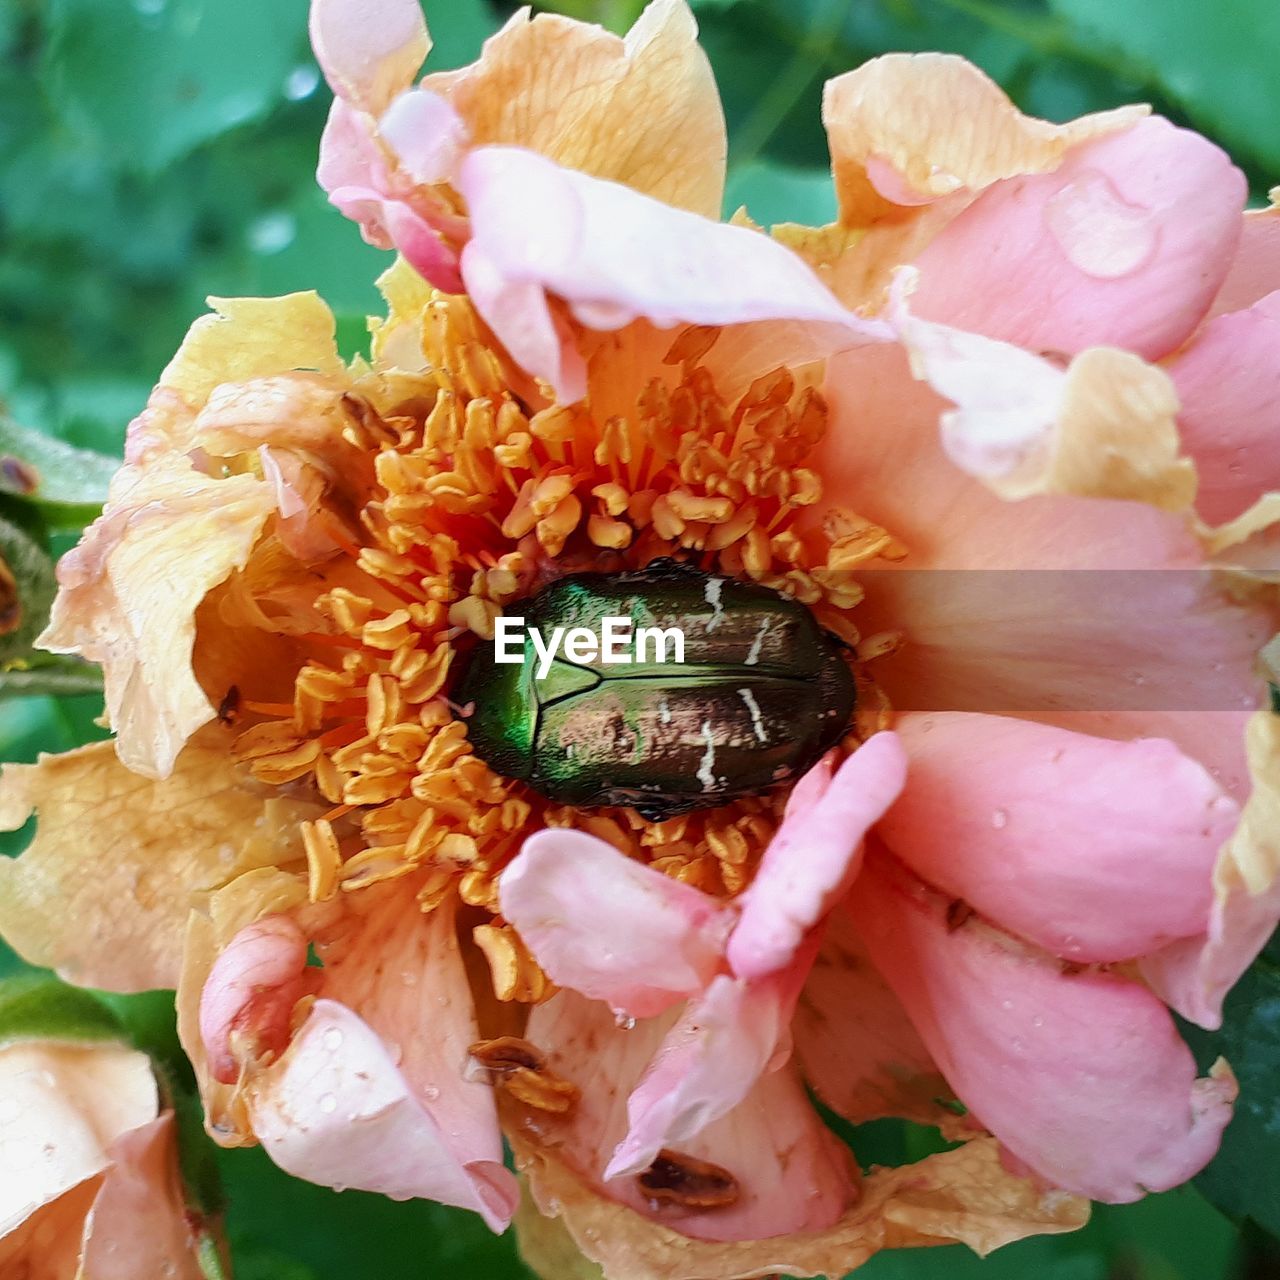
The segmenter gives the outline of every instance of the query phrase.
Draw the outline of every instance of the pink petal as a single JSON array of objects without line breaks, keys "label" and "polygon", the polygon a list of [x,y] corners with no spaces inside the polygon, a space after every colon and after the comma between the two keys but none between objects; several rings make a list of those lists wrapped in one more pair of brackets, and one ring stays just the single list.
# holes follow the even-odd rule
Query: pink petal
[{"label": "pink petal", "polygon": [[959,713],[902,715],[897,726],[911,764],[906,792],[879,825],[878,835],[921,878],[950,897],[960,899],[1006,929],[1064,958],[1089,963],[1131,959],[1204,930],[1212,901],[1212,874],[1218,851],[1238,823],[1239,808],[1203,768],[1166,741],[1117,742],[1011,718]]},{"label": "pink petal", "polygon": [[773,1066],[794,1005],[799,983],[775,977],[751,984],[723,975],[714,978],[705,993],[692,1000],[668,1035],[627,1103],[629,1129],[604,1172],[605,1180],[643,1172],[663,1148],[684,1149],[689,1141],[744,1100],[761,1075]]},{"label": "pink petal", "polygon": [[[374,1191],[394,1199],[425,1198],[478,1212],[494,1231],[507,1227],[519,1197],[514,1177],[503,1167],[500,1139],[491,1117],[470,1133],[447,1130],[412,1090],[379,1035],[347,1006],[323,998],[316,1002],[283,1058],[257,1080],[248,1099],[252,1123],[268,1154],[285,1172],[326,1186]],[[461,1155],[461,1149],[478,1149],[484,1154]],[[486,1090],[479,1084],[466,1086],[482,1094]]]},{"label": "pink petal", "polygon": [[1211,315],[1247,309],[1268,294],[1280,289],[1280,207],[1274,203],[1266,209],[1249,210],[1244,213],[1242,235],[1228,274],[1213,302]]},{"label": "pink petal", "polygon": [[408,87],[432,46],[418,0],[312,0],[310,15],[310,38],[316,58],[334,93],[362,111],[378,115],[397,94]]},{"label": "pink petal", "polygon": [[348,187],[370,188],[376,191],[387,190],[388,172],[385,158],[374,137],[373,124],[369,118],[341,98],[334,98],[321,138],[316,177],[321,189],[331,193],[337,189]]},{"label": "pink petal", "polygon": [[377,129],[381,138],[395,154],[398,171],[416,184],[431,185],[450,181],[468,137],[464,121],[448,102],[437,94],[418,89],[406,92],[397,97],[380,119]]},{"label": "pink petal", "polygon": [[730,918],[713,898],[630,859],[605,842],[576,830],[549,828],[532,835],[500,878],[499,899],[503,915],[513,924],[544,970],[558,984],[609,1004],[616,1012],[634,1017],[650,1017],[704,988],[719,966]]},{"label": "pink petal", "polygon": [[242,928],[216,959],[201,994],[199,1013],[200,1033],[214,1079],[224,1083],[235,1083],[247,1059],[254,1060],[266,1053],[279,1054],[288,1043],[293,1007],[305,991],[303,980],[307,962],[307,940],[296,924],[288,917],[274,914]]},{"label": "pink petal", "polygon": [[1240,213],[1246,197],[1246,180],[1220,149],[1198,135],[1152,118],[1073,149],[1054,172],[996,182],[938,235],[917,259],[922,277],[915,305],[921,315],[1037,351],[1053,351],[1069,356],[1095,345],[1119,346],[1156,360],[1179,346],[1197,326],[1226,275],[1240,235]]},{"label": "pink petal", "polygon": [[924,1041],[959,1098],[1017,1159],[1058,1187],[1107,1202],[1127,1202],[1179,1184],[1201,1170],[1216,1151],[1237,1090],[1228,1070],[1220,1067],[1210,1079],[1196,1080],[1194,1062],[1161,1002],[1137,983],[1103,972],[1065,973],[1059,963],[986,928],[976,917],[949,930],[944,897],[933,894],[883,856],[869,859],[850,906],[874,961],[910,1013]]},{"label": "pink petal", "polygon": [[1210,523],[1223,523],[1240,514],[1266,491],[1280,489],[1280,291],[1270,293],[1247,310],[1216,316],[1168,366],[1182,404],[1178,420],[1184,446],[1197,464],[1200,480],[1196,509]]},{"label": "pink petal", "polygon": [[471,288],[473,263],[490,277],[478,301],[483,317],[505,342],[514,329],[529,370],[553,383],[562,400],[581,398],[584,388],[544,354],[557,341],[545,318],[537,322],[543,333],[536,341],[522,330],[532,323],[510,306],[493,306],[490,299],[506,297],[498,283],[532,286],[564,299],[579,322],[589,328],[615,329],[642,317],[663,328],[682,323],[721,325],[767,320],[803,320],[827,328],[828,351],[888,336],[882,325],[862,319],[843,308],[798,256],[760,232],[712,221],[662,203],[623,186],[560,167],[535,153],[510,147],[490,146],[471,150],[460,166],[458,185],[468,203],[476,252],[464,255],[463,277]]},{"label": "pink petal", "polygon": [[110,1148],[114,1164],[107,1172],[85,1223],[79,1273],[94,1280],[137,1280],[141,1277],[164,1277],[168,1280],[203,1280],[208,1274],[196,1259],[198,1244],[188,1223],[186,1195],[178,1170],[174,1114],[168,1111],[151,1122],[121,1135]]},{"label": "pink petal", "polygon": [[739,1198],[731,1205],[705,1210],[656,1205],[646,1197],[635,1178],[621,1177],[605,1182],[602,1175],[607,1155],[624,1136],[628,1126],[625,1102],[674,1020],[674,1011],[630,1028],[619,1027],[607,1007],[565,991],[532,1011],[526,1036],[547,1053],[553,1070],[582,1089],[577,1107],[561,1122],[552,1122],[544,1131],[551,1156],[569,1165],[581,1179],[605,1195],[690,1237],[709,1240],[752,1240],[824,1228],[836,1220],[852,1198],[854,1172],[847,1152],[819,1121],[794,1071],[787,1067],[762,1075],[742,1102],[679,1148],[680,1153],[720,1165],[738,1181]]},{"label": "pink petal", "polygon": [[727,960],[738,977],[752,980],[788,966],[803,939],[847,890],[857,870],[864,835],[900,794],[906,779],[906,757],[894,733],[877,733],[850,755],[832,778],[830,761],[821,762],[795,787],[781,826],[768,847],[754,881],[741,898],[742,916],[727,945]]}]

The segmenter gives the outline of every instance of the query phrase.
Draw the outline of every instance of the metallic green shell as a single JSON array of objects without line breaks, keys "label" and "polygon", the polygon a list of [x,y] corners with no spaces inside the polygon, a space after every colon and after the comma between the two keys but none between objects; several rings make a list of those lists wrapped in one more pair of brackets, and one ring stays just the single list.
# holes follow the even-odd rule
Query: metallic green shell
[{"label": "metallic green shell", "polygon": [[490,643],[477,645],[451,695],[464,712],[472,749],[498,773],[524,782],[553,801],[581,806],[631,805],[653,820],[760,792],[803,773],[844,734],[855,707],[854,682],[838,641],[820,628],[806,607],[768,588],[706,573],[672,561],[656,561],[643,571],[565,576],[509,612],[522,614],[528,628],[586,627],[598,634],[605,616],[630,616],[635,627],[680,627],[685,635],[684,663],[574,663],[559,655],[543,680],[534,679],[534,653],[527,639],[524,663],[498,664]]}]

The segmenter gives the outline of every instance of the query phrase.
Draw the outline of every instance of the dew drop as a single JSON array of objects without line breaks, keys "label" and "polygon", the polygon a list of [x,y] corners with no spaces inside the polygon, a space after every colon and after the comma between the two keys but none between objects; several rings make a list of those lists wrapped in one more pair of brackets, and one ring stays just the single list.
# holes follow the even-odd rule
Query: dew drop
[{"label": "dew drop", "polygon": [[991,818],[991,824],[993,828],[999,830],[1005,828],[1008,822],[1008,814],[1006,810],[1002,809],[997,809],[993,811]]},{"label": "dew drop", "polygon": [[318,1100],[318,1106],[321,1112],[328,1114],[333,1113],[337,1107],[337,1100],[334,1094],[330,1093],[325,1093]]},{"label": "dew drop", "polygon": [[324,1048],[334,1052],[342,1046],[344,1037],[342,1031],[335,1027],[331,1027],[325,1031],[322,1040]]},{"label": "dew drop", "polygon": [[431,1085],[427,1085],[423,1087],[422,1092],[424,1099],[428,1101],[434,1101],[438,1099],[440,1095],[440,1090],[437,1086]]},{"label": "dew drop", "polygon": [[1108,177],[1100,171],[1091,170],[1083,173],[1060,190],[1046,205],[1044,216],[1047,227],[1072,264],[1085,274],[1098,279],[1118,279],[1138,271],[1154,254],[1159,238],[1159,230],[1150,209],[1127,202]]}]

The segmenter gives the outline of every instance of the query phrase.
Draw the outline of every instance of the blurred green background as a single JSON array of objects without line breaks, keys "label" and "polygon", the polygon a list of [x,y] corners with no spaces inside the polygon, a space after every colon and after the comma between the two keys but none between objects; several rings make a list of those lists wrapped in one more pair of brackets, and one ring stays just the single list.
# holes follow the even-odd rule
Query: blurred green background
[{"label": "blurred green background", "polygon": [[[312,181],[316,147],[329,99],[306,44],[306,0],[0,0],[0,454],[32,451],[13,423],[103,455],[118,456],[124,429],[206,297],[318,288],[338,313],[345,347],[358,350],[375,296],[372,279],[389,261],[327,205]],[[818,105],[823,80],[885,50],[941,49],[966,54],[993,75],[1025,110],[1057,120],[1139,99],[1221,141],[1247,172],[1257,200],[1280,175],[1280,3],[1262,0],[693,0],[730,119],[731,169],[726,211],[744,203],[757,221],[827,221],[834,212]],[[1274,1280],[1280,1263],[1280,944],[1275,942],[1231,998],[1226,1034],[1188,1033],[1204,1063],[1226,1052],[1246,1091],[1222,1153],[1196,1185],[1125,1208],[1100,1208],[1086,1232],[1013,1246],[982,1263],[957,1248],[879,1256],[859,1276],[879,1280]],[[211,1153],[197,1136],[190,1159],[215,1158],[228,1198],[228,1227],[240,1280],[408,1280],[524,1277],[509,1239],[493,1239],[473,1217],[421,1203],[398,1205],[358,1193],[335,1194],[286,1179],[258,1152]],[[33,612],[48,595],[48,560],[70,544],[101,491],[103,464],[39,445],[48,501],[22,503],[0,457],[0,552],[26,566]],[[31,629],[0,642],[0,759],[26,760],[98,737],[92,675],[72,666],[4,670]],[[479,0],[438,0],[427,9],[436,43],[430,66],[466,62],[513,7]],[[111,1000],[137,1037],[180,1071],[166,996]],[[918,1151],[927,1136],[884,1124],[855,1138],[863,1161]],[[642,7],[633,0],[577,0],[558,9],[623,31]],[[5,953],[0,970],[22,969]]]}]

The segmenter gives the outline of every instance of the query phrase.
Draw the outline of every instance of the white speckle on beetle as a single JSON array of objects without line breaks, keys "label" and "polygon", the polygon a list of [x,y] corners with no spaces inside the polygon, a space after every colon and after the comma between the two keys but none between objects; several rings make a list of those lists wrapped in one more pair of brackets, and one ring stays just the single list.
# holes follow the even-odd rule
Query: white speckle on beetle
[{"label": "white speckle on beetle", "polygon": [[723,579],[712,577],[707,580],[704,591],[704,596],[707,603],[712,606],[714,612],[706,624],[706,632],[709,634],[717,629],[723,620],[725,615],[722,602]]},{"label": "white speckle on beetle", "polygon": [[706,749],[701,758],[696,776],[701,783],[704,791],[710,791],[715,787],[717,780],[713,771],[715,759],[715,740],[712,733],[711,722],[708,718],[702,722],[701,728],[702,738],[706,745]]},{"label": "white speckle on beetle", "polygon": [[767,617],[762,619],[758,630],[754,638],[745,660],[745,665],[754,665],[758,663],[764,640],[769,628],[770,621]]},{"label": "white speckle on beetle", "polygon": [[672,720],[672,715],[668,700],[664,698],[659,701],[660,720],[663,725],[670,724]]},{"label": "white speckle on beetle", "polygon": [[748,710],[751,717],[753,732],[758,742],[764,744],[767,740],[760,707],[751,690],[747,688],[741,688],[738,692]]}]

